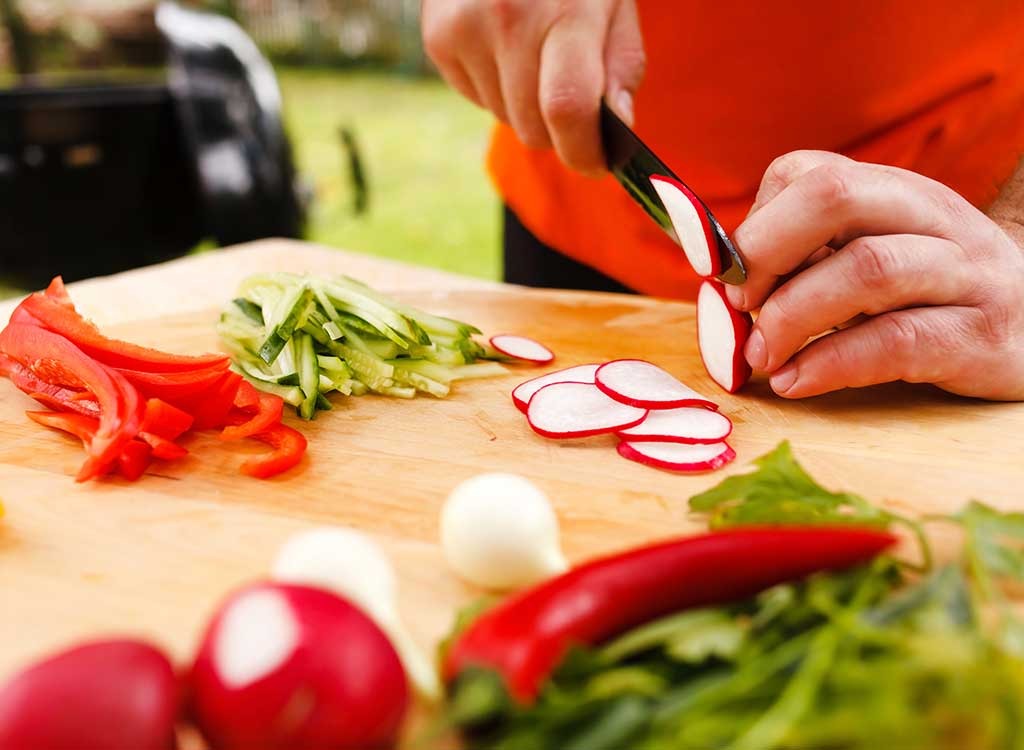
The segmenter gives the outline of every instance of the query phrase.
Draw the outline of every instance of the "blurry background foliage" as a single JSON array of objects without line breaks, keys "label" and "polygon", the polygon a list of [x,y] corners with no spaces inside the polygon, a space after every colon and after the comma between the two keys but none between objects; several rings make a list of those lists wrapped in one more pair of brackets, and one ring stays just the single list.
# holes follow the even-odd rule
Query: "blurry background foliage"
[{"label": "blurry background foliage", "polygon": [[[461,99],[437,77],[423,53],[419,33],[419,0],[205,0],[188,4],[228,15],[241,23],[275,65],[285,101],[286,119],[298,166],[313,199],[307,236],[310,241],[416,262],[486,278],[499,277],[499,205],[482,166],[491,122],[488,115]],[[163,49],[153,21],[154,0],[0,0],[0,89],[20,80],[47,84],[77,80],[129,80],[162,75]],[[360,206],[350,161],[352,143],[360,156],[367,186],[366,204]],[[30,34],[35,58],[33,70],[19,70],[19,41]]]}]

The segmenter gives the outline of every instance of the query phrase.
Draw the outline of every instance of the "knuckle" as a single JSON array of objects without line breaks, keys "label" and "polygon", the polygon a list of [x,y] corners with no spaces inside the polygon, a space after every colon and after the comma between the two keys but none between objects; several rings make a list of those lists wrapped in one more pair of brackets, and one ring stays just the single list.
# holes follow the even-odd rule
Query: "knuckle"
[{"label": "knuckle", "polygon": [[499,32],[506,35],[514,33],[518,30],[526,14],[523,0],[490,0],[489,14]]},{"label": "knuckle", "polygon": [[771,163],[765,173],[764,182],[782,185],[788,185],[812,169],[821,162],[820,152],[809,150],[796,150],[775,158]]},{"label": "knuckle", "polygon": [[843,208],[850,202],[853,191],[851,176],[847,167],[836,164],[825,164],[813,168],[808,172],[806,177],[809,191],[813,199],[823,206],[833,208]]},{"label": "knuckle", "polygon": [[1011,295],[1000,286],[990,292],[986,301],[977,308],[978,312],[975,328],[983,344],[991,348],[1002,349],[1008,347],[1016,341],[1021,324],[1019,311],[1015,309]]},{"label": "knuckle", "polygon": [[596,102],[590,102],[588,98],[580,88],[570,85],[565,85],[544,94],[541,101],[541,109],[545,120],[557,126],[574,126],[589,117],[596,108]]},{"label": "knuckle", "polygon": [[851,243],[844,249],[851,261],[850,266],[853,280],[858,286],[871,290],[890,289],[895,283],[895,271],[899,268],[900,258],[889,243],[878,237],[859,238]]},{"label": "knuckle", "polygon": [[917,348],[922,338],[922,332],[912,316],[897,314],[893,314],[876,319],[879,325],[878,332],[881,344],[880,351],[885,352],[897,357],[912,351]]}]

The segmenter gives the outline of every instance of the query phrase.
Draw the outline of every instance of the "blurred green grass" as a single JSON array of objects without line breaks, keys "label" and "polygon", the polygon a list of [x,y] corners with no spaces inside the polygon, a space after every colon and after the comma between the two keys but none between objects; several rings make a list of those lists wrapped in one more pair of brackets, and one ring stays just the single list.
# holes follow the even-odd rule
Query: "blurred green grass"
[{"label": "blurred green grass", "polygon": [[[307,233],[310,241],[426,265],[495,280],[500,274],[499,204],[483,166],[491,118],[436,79],[406,77],[372,72],[278,68],[278,75],[284,96],[286,117],[300,172],[314,183],[315,197]],[[339,131],[343,125],[354,130],[369,185],[369,212],[356,216],[352,208],[354,195]]]}]

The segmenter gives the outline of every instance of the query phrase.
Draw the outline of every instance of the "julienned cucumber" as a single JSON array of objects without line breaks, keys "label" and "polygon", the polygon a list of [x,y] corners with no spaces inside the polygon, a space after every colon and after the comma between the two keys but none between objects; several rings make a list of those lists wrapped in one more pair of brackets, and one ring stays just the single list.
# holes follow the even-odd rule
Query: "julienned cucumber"
[{"label": "julienned cucumber", "polygon": [[496,361],[504,357],[471,338],[481,331],[468,324],[424,312],[392,300],[356,280],[345,277],[330,278],[286,273],[268,273],[251,276],[241,285],[240,295],[224,307],[218,326],[219,335],[234,361],[234,368],[259,389],[279,395],[305,419],[312,419],[318,411],[332,408],[325,396],[333,392],[358,396],[370,392],[400,398],[412,398],[419,392],[442,398],[448,395],[455,380],[503,375],[507,371]]}]

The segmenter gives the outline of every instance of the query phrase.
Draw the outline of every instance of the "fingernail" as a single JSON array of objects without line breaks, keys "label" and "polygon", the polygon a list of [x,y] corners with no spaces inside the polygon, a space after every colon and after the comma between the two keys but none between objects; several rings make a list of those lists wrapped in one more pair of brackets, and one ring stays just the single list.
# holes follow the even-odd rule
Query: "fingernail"
[{"label": "fingernail", "polygon": [[763,336],[760,331],[755,329],[750,335],[746,344],[745,351],[746,358],[751,367],[756,370],[764,370],[767,364],[768,359],[765,342]]},{"label": "fingernail", "polygon": [[617,112],[620,117],[629,127],[633,127],[634,123],[634,104],[633,97],[629,91],[622,89],[615,97],[615,105]]},{"label": "fingernail", "polygon": [[745,294],[740,287],[732,285],[726,285],[726,294],[729,302],[736,310],[743,310],[745,303]]},{"label": "fingernail", "polygon": [[798,367],[794,364],[788,364],[777,371],[771,376],[769,381],[772,388],[776,393],[781,395],[786,393],[793,387],[797,380],[798,376]]}]

